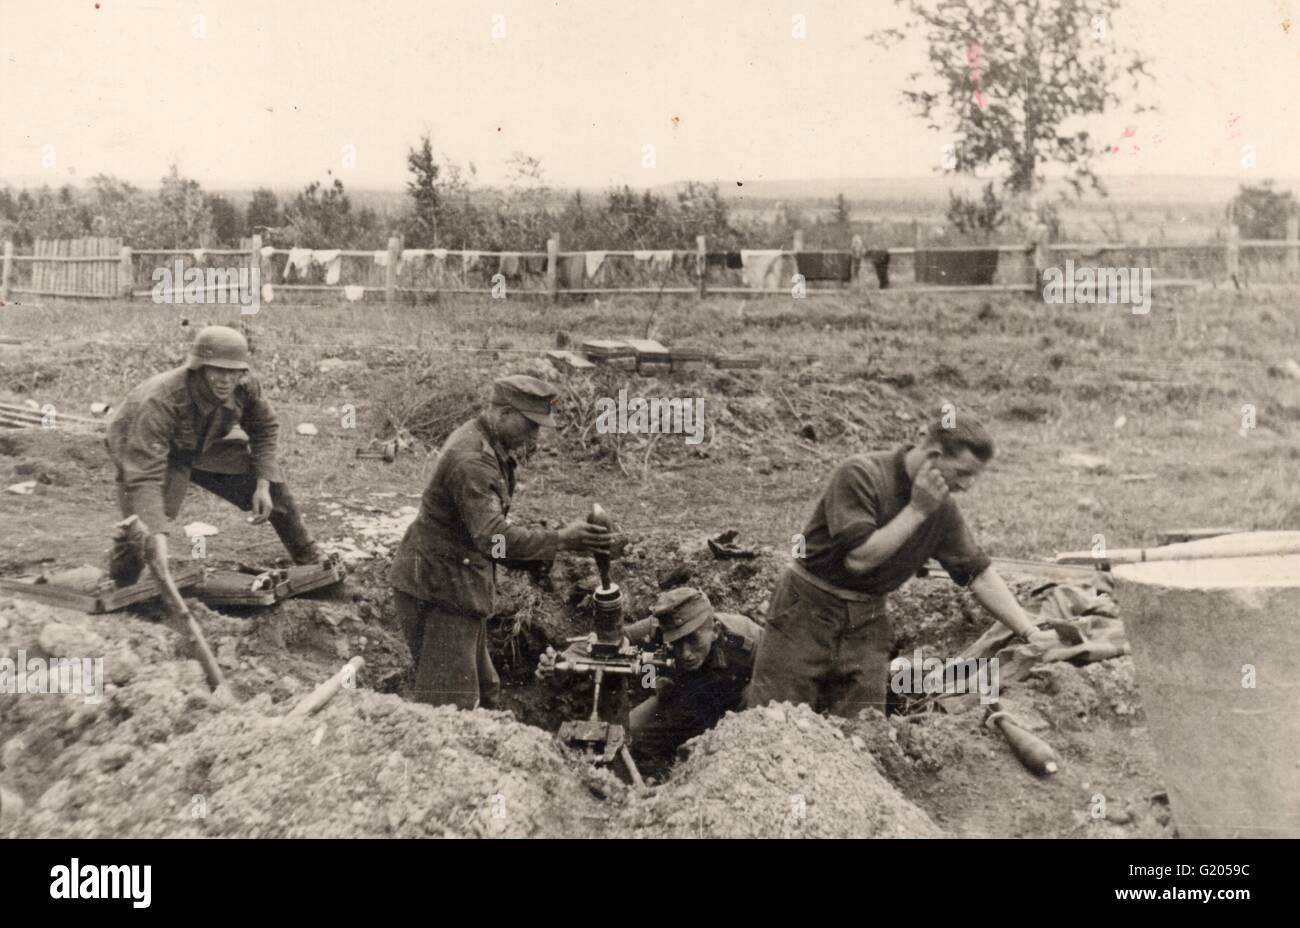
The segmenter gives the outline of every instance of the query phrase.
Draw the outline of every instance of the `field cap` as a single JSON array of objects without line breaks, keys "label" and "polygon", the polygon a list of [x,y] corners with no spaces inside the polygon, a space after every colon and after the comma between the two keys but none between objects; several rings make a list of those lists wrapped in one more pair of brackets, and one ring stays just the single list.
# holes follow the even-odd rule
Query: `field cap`
[{"label": "field cap", "polygon": [[515,375],[497,379],[493,385],[492,402],[507,405],[516,410],[530,420],[540,425],[552,428],[558,427],[552,412],[556,402],[556,392],[549,384],[537,378],[524,375]]},{"label": "field cap", "polygon": [[694,632],[713,618],[713,609],[706,595],[694,588],[682,587],[661,593],[651,613],[657,617],[665,644],[670,644]]}]

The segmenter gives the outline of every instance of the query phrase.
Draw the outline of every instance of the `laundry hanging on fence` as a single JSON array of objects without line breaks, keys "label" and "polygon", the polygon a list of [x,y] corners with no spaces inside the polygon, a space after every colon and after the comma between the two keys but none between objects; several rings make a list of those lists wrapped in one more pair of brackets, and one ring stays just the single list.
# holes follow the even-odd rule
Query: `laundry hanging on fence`
[{"label": "laundry hanging on fence", "polygon": [[262,258],[270,258],[276,250],[274,246],[267,245],[262,247],[260,253]]},{"label": "laundry hanging on fence", "polygon": [[871,263],[878,281],[879,289],[887,289],[889,285],[889,276],[890,254],[887,249],[867,250],[864,255],[863,260]]},{"label": "laundry hanging on fence", "polygon": [[564,289],[583,289],[585,282],[585,255],[581,253],[562,256],[558,259],[557,272],[557,285]]},{"label": "laundry hanging on fence", "polygon": [[706,254],[706,268],[725,268],[730,267],[729,260],[730,254],[723,252],[711,252]]},{"label": "laundry hanging on fence", "polygon": [[389,255],[387,251],[375,251],[373,254],[374,262],[376,266],[386,268],[389,263]]},{"label": "laundry hanging on fence", "polygon": [[312,253],[313,262],[326,266],[325,284],[331,286],[339,284],[341,272],[341,258],[340,251],[336,249],[329,250],[317,250]]},{"label": "laundry hanging on fence", "polygon": [[670,249],[665,250],[656,250],[651,253],[651,267],[660,271],[667,271],[672,268],[674,257],[674,251]]},{"label": "laundry hanging on fence", "polygon": [[740,255],[745,279],[748,286],[755,290],[771,290],[784,288],[793,274],[794,262],[792,258],[780,250],[741,250]]},{"label": "laundry hanging on fence", "polygon": [[312,259],[312,250],[305,248],[291,248],[289,252],[283,272],[282,280],[287,281],[291,269],[295,271],[300,280],[306,276],[311,265]]},{"label": "laundry hanging on fence", "polygon": [[364,296],[364,287],[355,285],[349,285],[344,287],[344,294],[347,300],[354,302],[362,300]]},{"label": "laundry hanging on fence", "polygon": [[807,280],[824,280],[848,282],[852,279],[852,255],[847,252],[800,252],[795,255],[798,272]]},{"label": "laundry hanging on fence", "polygon": [[435,248],[428,250],[427,253],[433,257],[437,261],[445,261],[449,253],[447,248]]},{"label": "laundry hanging on fence", "polygon": [[585,272],[586,276],[589,280],[593,280],[599,272],[606,258],[606,252],[602,251],[587,251],[585,254]]},{"label": "laundry hanging on fence", "polygon": [[654,252],[651,250],[634,250],[633,255],[634,259],[641,262],[648,262],[652,259]]},{"label": "laundry hanging on fence", "polygon": [[193,257],[196,262],[203,262],[205,258],[206,250],[201,248],[193,250]]},{"label": "laundry hanging on fence", "polygon": [[917,251],[915,255],[917,264],[916,278],[919,283],[949,286],[969,286],[992,285],[997,268],[999,253],[998,249],[979,249],[973,248],[937,251]]}]

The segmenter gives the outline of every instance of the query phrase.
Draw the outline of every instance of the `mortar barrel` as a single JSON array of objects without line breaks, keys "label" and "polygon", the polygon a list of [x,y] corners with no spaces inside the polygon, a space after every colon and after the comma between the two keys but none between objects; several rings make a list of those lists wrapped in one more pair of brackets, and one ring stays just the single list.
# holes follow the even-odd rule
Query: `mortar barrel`
[{"label": "mortar barrel", "polygon": [[1115,566],[1116,592],[1135,663],[1138,686],[1179,834],[1185,837],[1300,837],[1300,553]]}]

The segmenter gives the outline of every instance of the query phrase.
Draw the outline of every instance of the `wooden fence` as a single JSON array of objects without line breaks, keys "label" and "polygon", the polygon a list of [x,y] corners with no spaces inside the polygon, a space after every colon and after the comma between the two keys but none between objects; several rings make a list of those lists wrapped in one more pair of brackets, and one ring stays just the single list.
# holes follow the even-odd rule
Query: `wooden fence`
[{"label": "wooden fence", "polygon": [[[130,249],[124,248],[119,239],[100,237],[53,240],[36,240],[32,255],[16,255],[11,242],[5,242],[2,275],[0,279],[0,298],[7,299],[11,293],[91,299],[119,299],[126,295],[122,276],[129,260]],[[15,265],[24,263],[29,266],[27,287],[13,286]]]},{"label": "wooden fence", "polygon": [[[508,295],[544,298],[611,294],[738,295],[790,295],[791,288],[726,285],[727,272],[710,272],[713,257],[704,236],[697,237],[695,250],[672,250],[671,273],[661,272],[654,281],[631,282],[626,286],[575,286],[560,273],[566,261],[581,260],[588,252],[562,251],[558,237],[549,238],[545,252],[476,252],[439,249],[409,250],[394,236],[382,250],[328,250],[349,272],[346,280],[339,274],[290,273],[285,266],[302,250],[264,246],[260,236],[252,236],[235,249],[132,249],[115,239],[97,238],[36,242],[33,255],[16,255],[12,242],[5,242],[0,297],[7,301],[11,294],[94,299],[128,299],[154,296],[152,274],[159,267],[210,268],[209,259],[229,259],[226,263],[256,270],[264,301],[281,291],[289,295],[328,294],[353,300],[393,302],[443,294],[499,294],[497,286],[483,286],[467,273],[417,276],[417,257],[457,258],[468,269],[471,257],[491,259],[493,268],[505,257],[542,270],[531,276],[532,286],[511,286]],[[920,233],[914,247],[895,247],[876,252],[892,260],[891,287],[907,291],[1036,291],[1044,269],[1072,257],[1077,266],[1149,266],[1157,270],[1156,286],[1188,284],[1203,280],[1230,280],[1238,286],[1259,279],[1300,282],[1300,219],[1290,218],[1285,240],[1242,241],[1233,225],[1221,241],[1192,245],[1100,243],[1023,244],[990,246],[984,251],[997,253],[998,280],[967,286],[932,285],[923,273],[921,257],[971,249],[928,247]],[[805,287],[807,297],[877,288],[867,250],[856,235],[850,248],[839,253],[852,256],[852,277],[841,286]],[[806,255],[799,231],[785,256]],[[600,253],[612,257],[645,256],[645,252],[612,251]],[[18,267],[27,267],[26,281],[14,278]],[[136,278],[145,270],[150,287]],[[1243,251],[1253,259],[1243,263]],[[174,280],[177,293],[183,282]]]}]

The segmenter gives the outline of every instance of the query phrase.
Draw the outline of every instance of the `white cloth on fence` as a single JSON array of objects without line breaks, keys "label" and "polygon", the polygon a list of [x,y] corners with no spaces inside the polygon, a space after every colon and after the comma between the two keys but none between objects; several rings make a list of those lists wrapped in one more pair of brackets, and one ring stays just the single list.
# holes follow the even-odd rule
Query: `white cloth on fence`
[{"label": "white cloth on fence", "polygon": [[448,249],[444,248],[435,248],[430,250],[430,254],[438,261],[445,261],[448,254]]},{"label": "white cloth on fence", "polygon": [[261,296],[262,302],[270,303],[274,301],[275,296],[273,287],[271,283],[266,283],[262,285],[261,292]]},{"label": "white cloth on fence", "polygon": [[604,262],[606,257],[606,252],[602,251],[587,251],[585,254],[585,272],[588,280],[593,279],[600,269]]},{"label": "white cloth on fence", "polygon": [[[776,289],[782,287],[781,272],[783,251],[778,250],[741,250],[740,254],[745,282],[753,289]],[[769,283],[769,277],[774,279]]]},{"label": "white cloth on fence", "polygon": [[291,268],[297,271],[299,278],[305,277],[310,267],[313,253],[311,249],[303,248],[293,248],[289,250],[283,273],[283,280],[288,280],[289,274]]},{"label": "white cloth on fence", "polygon": [[463,269],[467,271],[475,269],[479,264],[481,257],[481,252],[477,251],[462,251]]},{"label": "white cloth on fence", "polygon": [[373,254],[375,265],[381,267],[387,267],[389,263],[389,256],[387,251],[375,251]]},{"label": "white cloth on fence", "polygon": [[646,262],[651,260],[655,252],[651,250],[634,250],[633,253],[634,258],[638,261]]},{"label": "white cloth on fence", "polygon": [[364,287],[355,285],[348,285],[343,288],[346,300],[354,302],[362,300],[364,296]]},{"label": "white cloth on fence", "polygon": [[314,250],[313,255],[313,262],[327,266],[325,284],[332,286],[338,284],[341,273],[341,259],[340,250],[336,249],[328,250]]},{"label": "white cloth on fence", "polygon": [[261,257],[266,258],[272,257],[275,251],[275,246],[266,245],[262,247],[260,253],[261,253]]},{"label": "white cloth on fence", "polygon": [[193,251],[193,257],[196,262],[201,262],[205,259],[206,249],[199,248]]},{"label": "white cloth on fence", "polygon": [[655,250],[652,254],[652,267],[662,270],[667,270],[671,268],[674,254],[673,250],[669,249],[667,250]]}]

